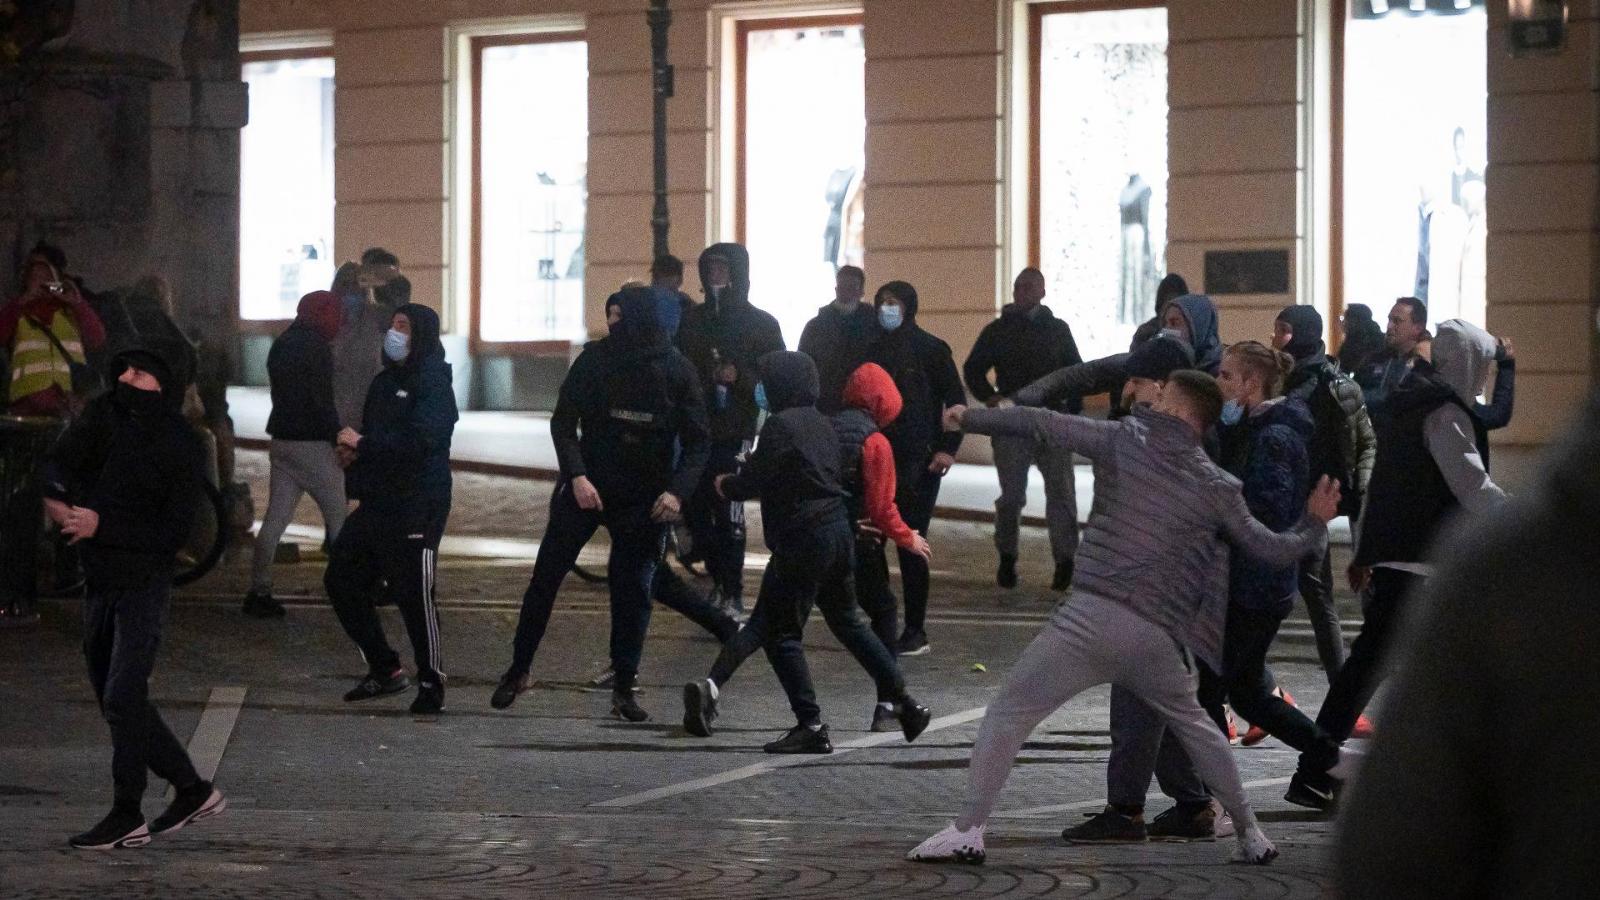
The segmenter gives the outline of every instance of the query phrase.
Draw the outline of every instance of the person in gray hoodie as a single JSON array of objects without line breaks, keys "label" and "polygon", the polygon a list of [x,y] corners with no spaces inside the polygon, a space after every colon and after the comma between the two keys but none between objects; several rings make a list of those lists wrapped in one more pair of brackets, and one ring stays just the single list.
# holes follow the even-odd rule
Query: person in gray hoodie
[{"label": "person in gray hoodie", "polygon": [[[1365,603],[1363,626],[1320,709],[1316,724],[1339,742],[1349,738],[1358,717],[1386,675],[1385,665],[1395,626],[1407,608],[1409,598],[1433,572],[1431,544],[1443,525],[1461,510],[1474,515],[1498,509],[1505,501],[1504,491],[1491,479],[1486,468],[1487,430],[1472,408],[1485,386],[1497,349],[1495,338],[1480,328],[1459,319],[1439,324],[1430,361],[1421,359],[1388,395],[1386,415],[1378,421],[1378,450],[1349,578],[1352,589],[1360,593],[1371,587]],[[1339,786],[1324,755],[1303,754],[1285,799],[1318,810],[1333,806]]]},{"label": "person in gray hoodie", "polygon": [[1216,423],[1224,403],[1215,380],[1199,372],[1173,372],[1149,409],[1138,409],[1117,423],[1035,409],[952,409],[946,413],[946,428],[1030,438],[1079,453],[1098,463],[1097,502],[1079,549],[1073,589],[1016,664],[985,715],[969,766],[967,804],[959,818],[907,854],[911,860],[982,862],[984,827],[1023,742],[1041,721],[1084,689],[1109,682],[1129,688],[1163,717],[1237,825],[1236,862],[1267,863],[1278,854],[1255,820],[1224,737],[1197,701],[1196,657],[1219,671],[1227,596],[1229,546],[1262,562],[1289,566],[1324,536],[1326,522],[1335,515],[1339,493],[1332,481],[1320,482],[1298,524],[1278,534],[1251,516],[1238,480],[1210,461],[1201,446],[1201,435]]}]

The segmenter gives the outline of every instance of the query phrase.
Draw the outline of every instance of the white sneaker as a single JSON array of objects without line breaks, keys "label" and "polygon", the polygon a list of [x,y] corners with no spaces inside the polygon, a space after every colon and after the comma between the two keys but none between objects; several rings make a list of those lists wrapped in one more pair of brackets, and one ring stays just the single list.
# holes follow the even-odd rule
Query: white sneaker
[{"label": "white sneaker", "polygon": [[925,862],[956,862],[977,865],[985,861],[984,837],[985,827],[981,825],[967,831],[960,831],[953,822],[943,830],[924,841],[907,854],[907,860]]},{"label": "white sneaker", "polygon": [[1235,826],[1230,814],[1223,808],[1219,802],[1213,799],[1212,804],[1214,812],[1214,836],[1218,841],[1235,835]]},{"label": "white sneaker", "polygon": [[1236,834],[1238,842],[1230,861],[1237,864],[1266,865],[1279,856],[1275,846],[1258,827],[1250,827]]}]

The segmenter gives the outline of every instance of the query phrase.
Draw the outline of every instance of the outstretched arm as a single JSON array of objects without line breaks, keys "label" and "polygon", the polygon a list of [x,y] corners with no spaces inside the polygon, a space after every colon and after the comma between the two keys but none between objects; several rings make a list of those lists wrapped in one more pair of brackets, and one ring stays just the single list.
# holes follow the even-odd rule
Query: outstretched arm
[{"label": "outstretched arm", "polygon": [[969,433],[1022,437],[1052,446],[1072,450],[1093,459],[1108,448],[1113,437],[1123,426],[1117,423],[1058,413],[1043,409],[1019,407],[1001,409],[956,408],[946,415],[947,428],[953,425]]},{"label": "outstretched arm", "polygon": [[1126,379],[1126,362],[1131,354],[1120,354],[1065,367],[1035,381],[1012,395],[1011,400],[1018,405],[1035,407],[1052,405],[1066,398],[1079,398],[1113,391]]}]

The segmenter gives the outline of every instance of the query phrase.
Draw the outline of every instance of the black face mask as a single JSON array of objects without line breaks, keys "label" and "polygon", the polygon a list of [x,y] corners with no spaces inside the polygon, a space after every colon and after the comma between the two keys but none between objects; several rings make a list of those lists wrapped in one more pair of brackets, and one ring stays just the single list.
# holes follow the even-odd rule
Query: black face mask
[{"label": "black face mask", "polygon": [[162,392],[141,390],[123,382],[118,382],[115,387],[114,394],[116,400],[123,408],[136,415],[151,415],[161,413],[165,407]]}]

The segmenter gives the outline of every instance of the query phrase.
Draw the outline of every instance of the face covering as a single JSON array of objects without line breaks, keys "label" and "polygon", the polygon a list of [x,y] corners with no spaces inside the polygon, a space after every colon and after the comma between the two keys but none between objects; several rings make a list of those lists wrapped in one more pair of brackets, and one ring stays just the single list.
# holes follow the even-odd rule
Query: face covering
[{"label": "face covering", "polygon": [[391,328],[385,335],[383,349],[385,356],[391,361],[397,363],[405,361],[409,354],[410,336]]},{"label": "face covering", "polygon": [[763,383],[758,382],[754,391],[754,401],[759,410],[766,412],[770,409],[765,389]]},{"label": "face covering", "polygon": [[1242,419],[1245,413],[1244,407],[1236,400],[1228,400],[1223,405],[1220,417],[1221,421],[1224,425],[1231,426],[1238,424]]},{"label": "face covering", "polygon": [[895,331],[903,324],[904,318],[903,307],[898,305],[886,305],[880,307],[878,311],[879,324],[887,331]]},{"label": "face covering", "polygon": [[120,405],[132,413],[139,415],[146,415],[159,412],[163,404],[163,398],[161,392],[143,390],[122,382],[118,382],[115,387],[115,396]]}]

